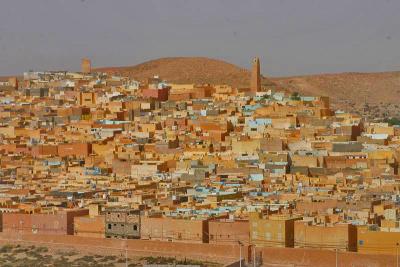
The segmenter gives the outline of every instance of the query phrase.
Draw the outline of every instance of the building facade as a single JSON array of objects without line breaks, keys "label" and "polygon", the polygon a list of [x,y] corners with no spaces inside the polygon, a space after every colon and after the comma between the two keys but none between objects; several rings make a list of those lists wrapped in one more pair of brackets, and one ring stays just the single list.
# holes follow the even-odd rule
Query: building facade
[{"label": "building facade", "polygon": [[141,211],[127,208],[108,208],[105,212],[105,234],[106,238],[112,238],[135,239],[140,239],[140,212]]}]

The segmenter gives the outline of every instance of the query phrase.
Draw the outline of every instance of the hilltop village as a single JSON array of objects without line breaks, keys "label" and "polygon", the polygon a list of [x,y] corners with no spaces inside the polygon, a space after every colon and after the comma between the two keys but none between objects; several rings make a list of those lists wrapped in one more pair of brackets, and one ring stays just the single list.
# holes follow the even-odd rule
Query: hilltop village
[{"label": "hilltop village", "polygon": [[90,60],[83,59],[81,72],[49,71],[24,73],[21,78],[12,77],[0,84],[0,231],[13,234],[26,233],[38,235],[69,235],[115,239],[138,239],[177,242],[223,244],[244,244],[259,247],[290,247],[378,253],[394,253],[400,242],[399,195],[400,126],[391,126],[386,123],[373,123],[358,115],[331,109],[328,96],[308,96],[265,88],[260,81],[260,62],[254,58],[250,88],[235,88],[231,86],[212,84],[172,84],[155,75],[142,82],[123,76],[92,72]]}]

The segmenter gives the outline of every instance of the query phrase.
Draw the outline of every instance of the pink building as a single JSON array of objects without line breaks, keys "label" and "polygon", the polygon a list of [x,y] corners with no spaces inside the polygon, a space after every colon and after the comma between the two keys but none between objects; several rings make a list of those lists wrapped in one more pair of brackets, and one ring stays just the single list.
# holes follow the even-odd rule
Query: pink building
[{"label": "pink building", "polygon": [[155,99],[159,101],[167,101],[168,99],[169,92],[169,88],[156,89],[152,89],[148,88],[149,89],[143,89],[142,93],[143,97],[147,98],[151,98]]}]

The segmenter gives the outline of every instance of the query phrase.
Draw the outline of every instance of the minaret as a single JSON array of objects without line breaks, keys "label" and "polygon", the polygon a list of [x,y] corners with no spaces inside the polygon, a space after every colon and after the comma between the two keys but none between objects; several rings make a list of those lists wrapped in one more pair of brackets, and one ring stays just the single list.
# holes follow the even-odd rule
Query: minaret
[{"label": "minaret", "polygon": [[18,89],[18,81],[17,77],[10,77],[9,79],[8,77],[8,82],[9,86],[13,87],[14,89]]},{"label": "minaret", "polygon": [[81,62],[81,72],[84,73],[90,73],[91,71],[91,63],[90,59],[86,58],[83,58]]},{"label": "minaret", "polygon": [[251,84],[250,86],[251,92],[259,92],[261,88],[260,68],[260,65],[259,58],[257,57],[253,59],[252,69],[251,76]]}]

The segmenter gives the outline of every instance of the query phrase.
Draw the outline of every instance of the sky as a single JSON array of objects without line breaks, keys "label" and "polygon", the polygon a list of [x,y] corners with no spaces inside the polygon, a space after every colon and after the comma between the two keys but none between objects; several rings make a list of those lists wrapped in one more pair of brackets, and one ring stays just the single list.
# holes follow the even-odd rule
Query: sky
[{"label": "sky", "polygon": [[262,73],[268,76],[283,76],[354,71],[361,72],[400,71],[400,0],[394,0],[0,0],[0,75],[16,75],[28,70],[79,70],[81,57],[90,57],[94,66],[120,66],[135,65],[145,61],[162,57],[185,56],[200,56],[221,59],[246,68],[250,67],[251,59],[256,56],[260,57]]}]

